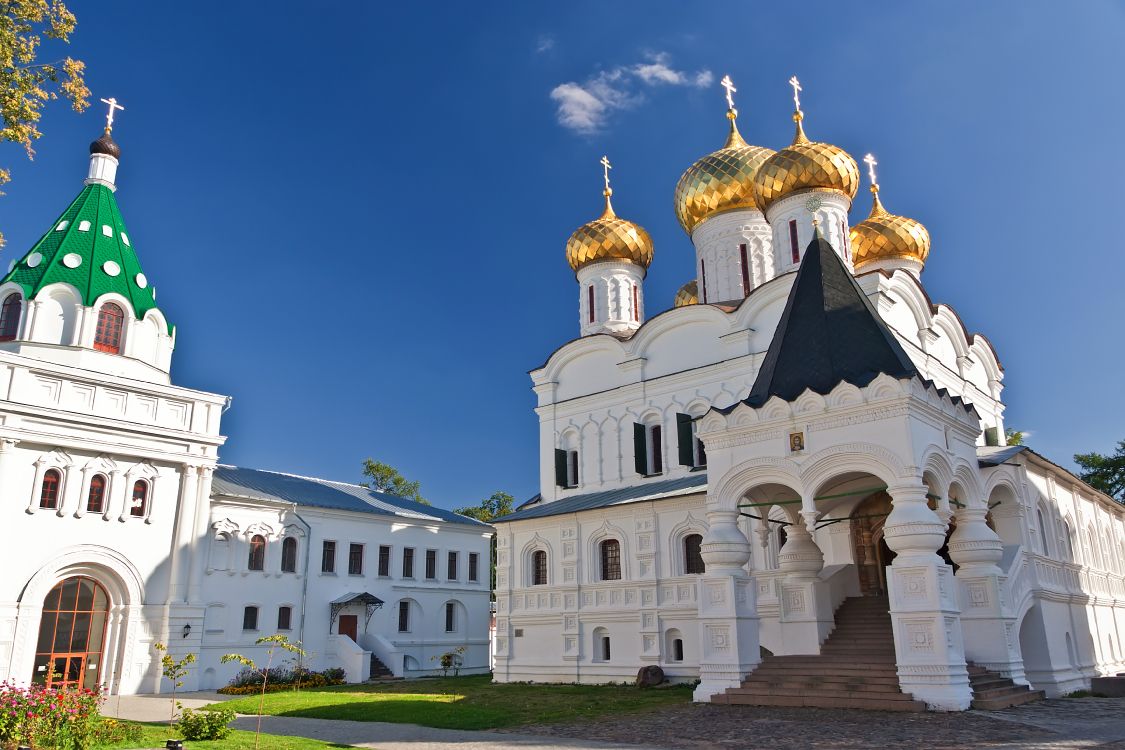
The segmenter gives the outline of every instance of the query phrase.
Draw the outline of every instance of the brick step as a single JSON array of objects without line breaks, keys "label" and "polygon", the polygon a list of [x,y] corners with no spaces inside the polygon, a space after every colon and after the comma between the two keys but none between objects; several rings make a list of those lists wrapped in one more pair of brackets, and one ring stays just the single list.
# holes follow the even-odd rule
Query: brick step
[{"label": "brick step", "polygon": [[882,665],[893,664],[895,660],[894,654],[870,654],[866,653],[857,655],[851,654],[834,654],[828,654],[805,656],[798,655],[774,657],[782,664],[805,664],[821,666],[838,665],[850,665],[860,663],[865,664],[869,662]]},{"label": "brick step", "polygon": [[[771,666],[758,667],[753,674],[766,678],[801,677],[818,678],[827,676],[828,670],[814,666],[778,667]],[[863,677],[897,680],[897,668],[875,670],[856,666],[858,667],[834,668],[830,672],[833,677],[841,679]]]},{"label": "brick step", "polygon": [[971,687],[976,694],[983,690],[988,690],[1015,686],[1012,680],[1005,678],[974,678],[970,677],[970,683]]},{"label": "brick step", "polygon": [[864,678],[854,678],[853,682],[838,681],[828,682],[811,677],[798,679],[789,678],[761,680],[748,679],[742,683],[741,688],[731,688],[732,691],[770,692],[795,690],[803,694],[816,694],[820,692],[839,694],[858,692],[863,693],[902,695],[898,684],[876,683],[867,683]]},{"label": "brick step", "polygon": [[[810,670],[807,674],[792,670],[784,670],[765,675],[761,678],[768,681],[803,682],[813,682],[819,685],[827,685],[861,683],[871,685],[882,685],[893,686],[898,689],[899,681],[897,676],[873,676],[869,674],[862,676],[854,676],[840,675],[835,673],[827,674]],[[754,672],[747,678],[748,682],[757,681],[760,670]]]},{"label": "brick step", "polygon": [[888,701],[882,699],[860,698],[797,696],[740,695],[714,696],[713,702],[717,702],[741,705],[788,707],[812,707],[914,712],[923,712],[927,710],[926,704],[920,701]]},{"label": "brick step", "polygon": [[999,697],[979,700],[975,698],[971,701],[971,708],[985,710],[997,710],[1045,699],[1045,692],[1041,690],[1034,691],[1019,686],[1024,692]]},{"label": "brick step", "polygon": [[913,698],[900,692],[872,691],[857,689],[820,688],[814,687],[789,688],[770,685],[755,685],[745,682],[742,687],[728,689],[727,694],[733,695],[797,696],[831,698],[837,697],[848,698],[874,698],[890,701],[912,701]]}]

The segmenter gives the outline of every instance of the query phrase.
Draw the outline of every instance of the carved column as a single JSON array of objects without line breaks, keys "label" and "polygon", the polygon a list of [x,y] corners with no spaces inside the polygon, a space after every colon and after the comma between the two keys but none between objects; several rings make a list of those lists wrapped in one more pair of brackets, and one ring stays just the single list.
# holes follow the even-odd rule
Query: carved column
[{"label": "carved column", "polygon": [[823,566],[823,554],[811,534],[819,514],[816,510],[801,510],[802,521],[786,527],[787,538],[778,555],[779,569],[786,573],[782,583],[780,606],[780,617],[783,654],[817,654],[820,650],[820,644],[831,630],[834,622],[829,591],[819,576]]},{"label": "carved column", "polygon": [[751,556],[750,543],[738,526],[738,512],[734,510],[712,510],[707,513],[709,527],[702,544],[702,555],[707,572],[699,577],[697,595],[700,648],[700,683],[693,694],[696,701],[706,701],[727,688],[739,686],[746,675],[760,663],[759,628],[754,584],[745,567]]},{"label": "carved column", "polygon": [[927,489],[923,484],[913,482],[888,488],[894,504],[884,526],[884,539],[896,556],[889,570],[890,613],[893,625],[900,687],[935,710],[964,710],[969,707],[971,695],[964,655],[964,649],[952,570],[936,553],[944,543],[945,525],[927,504]]},{"label": "carved column", "polygon": [[956,527],[949,541],[950,558],[959,566],[956,576],[960,597],[962,629],[965,635],[965,657],[976,664],[998,672],[1021,684],[1027,684],[1016,629],[1015,617],[1006,617],[1001,587],[1004,574],[998,566],[1003,556],[1003,543],[986,522],[987,509],[979,506],[962,508],[956,514]]}]

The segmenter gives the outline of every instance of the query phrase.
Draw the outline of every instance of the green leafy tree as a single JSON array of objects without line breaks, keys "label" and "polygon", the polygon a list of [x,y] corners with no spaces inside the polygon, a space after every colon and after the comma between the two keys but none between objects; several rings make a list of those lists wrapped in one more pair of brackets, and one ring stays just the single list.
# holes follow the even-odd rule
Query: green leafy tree
[{"label": "green leafy tree", "polygon": [[265,695],[269,677],[269,670],[272,664],[276,652],[281,651],[289,653],[299,659],[305,657],[306,653],[301,646],[299,641],[290,642],[287,636],[280,633],[259,638],[254,642],[258,645],[267,645],[266,655],[267,659],[265,665],[259,665],[252,659],[237,653],[227,653],[220,658],[221,663],[237,662],[245,666],[262,677],[261,689],[258,710],[254,749],[258,749]]},{"label": "green leafy tree", "polygon": [[168,652],[167,646],[160,642],[153,643],[153,648],[161,654],[162,676],[172,683],[171,706],[171,711],[169,723],[169,728],[174,727],[177,713],[182,706],[176,699],[176,691],[184,684],[183,680],[189,672],[189,665],[196,661],[195,653],[189,653],[177,661]]},{"label": "green leafy tree", "polygon": [[1024,445],[1025,436],[1025,432],[1006,427],[1005,432],[1005,441],[1007,446],[1019,446]]},{"label": "green leafy tree", "polygon": [[363,476],[370,478],[363,485],[374,490],[409,499],[424,504],[430,504],[420,493],[420,482],[407,480],[393,466],[368,458],[364,461],[363,470]]},{"label": "green leafy tree", "polygon": [[[503,491],[496,491],[488,498],[484,500],[478,505],[455,509],[456,513],[484,522],[489,523],[498,518],[508,515],[513,512],[514,497]],[[496,579],[496,568],[497,548],[495,534],[490,541],[490,589],[495,597]]]},{"label": "green leafy tree", "polygon": [[1110,496],[1125,502],[1125,440],[1120,440],[1117,445],[1116,452],[1111,455],[1103,455],[1093,452],[1086,454],[1076,454],[1073,459],[1082,469],[1079,475],[1088,484]]},{"label": "green leafy tree", "polygon": [[[68,57],[45,63],[39,58],[46,53],[42,42],[67,44],[76,26],[76,18],[61,0],[4,0],[0,5],[0,112],[3,118],[0,141],[14,142],[23,146],[30,160],[34,155],[33,142],[42,136],[38,127],[45,103],[61,97],[68,100],[75,111],[82,112],[87,108],[90,93],[84,82],[85,63]],[[0,185],[10,181],[9,170],[0,166]],[[4,240],[0,234],[0,247]]]}]

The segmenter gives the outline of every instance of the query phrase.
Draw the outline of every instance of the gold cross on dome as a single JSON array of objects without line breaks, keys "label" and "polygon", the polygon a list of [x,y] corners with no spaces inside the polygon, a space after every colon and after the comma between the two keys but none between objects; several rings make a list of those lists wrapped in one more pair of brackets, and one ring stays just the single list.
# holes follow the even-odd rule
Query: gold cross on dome
[{"label": "gold cross on dome", "polygon": [[795,75],[790,78],[788,82],[793,88],[793,97],[796,110],[800,112],[800,106],[799,93],[803,90],[797,77]]},{"label": "gold cross on dome", "polygon": [[607,193],[611,190],[610,185],[609,171],[612,167],[608,159],[608,157],[603,155],[602,159],[600,161],[603,167],[605,189]]},{"label": "gold cross on dome", "polygon": [[719,84],[726,89],[726,98],[728,105],[728,109],[731,111],[736,111],[733,100],[732,94],[737,91],[729,75],[725,75]]},{"label": "gold cross on dome", "polygon": [[115,110],[119,110],[123,111],[124,107],[118,104],[117,100],[113,96],[108,99],[103,98],[100,100],[108,105],[108,110],[106,118],[106,132],[111,132],[113,123]]},{"label": "gold cross on dome", "polygon": [[870,181],[872,185],[876,185],[877,181],[875,167],[878,163],[872,154],[868,153],[863,160],[868,166],[868,172]]}]

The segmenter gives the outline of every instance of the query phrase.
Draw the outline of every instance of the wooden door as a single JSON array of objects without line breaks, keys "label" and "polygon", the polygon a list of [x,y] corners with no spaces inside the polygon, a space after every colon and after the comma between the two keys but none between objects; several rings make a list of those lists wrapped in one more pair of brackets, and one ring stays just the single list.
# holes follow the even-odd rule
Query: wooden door
[{"label": "wooden door", "polygon": [[339,627],[338,631],[340,635],[345,635],[349,637],[354,641],[358,642],[357,632],[358,618],[356,615],[339,615]]}]

